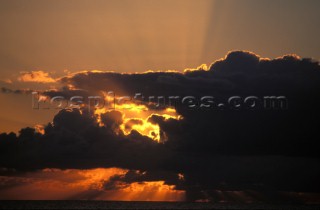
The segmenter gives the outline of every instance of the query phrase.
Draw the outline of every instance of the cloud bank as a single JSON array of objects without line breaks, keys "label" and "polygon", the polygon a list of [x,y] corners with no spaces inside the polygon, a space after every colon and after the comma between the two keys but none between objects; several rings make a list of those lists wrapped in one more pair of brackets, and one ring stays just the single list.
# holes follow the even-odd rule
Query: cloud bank
[{"label": "cloud bank", "polygon": [[[119,182],[123,184],[141,181],[163,180],[168,184],[175,185],[177,189],[186,191],[187,200],[192,201],[202,199],[214,200],[218,190],[258,192],[284,191],[320,193],[319,145],[319,135],[317,122],[319,118],[320,68],[319,63],[310,59],[303,59],[295,55],[288,55],[274,59],[264,59],[253,53],[244,51],[235,51],[227,54],[225,58],[214,62],[207,69],[202,67],[194,70],[187,70],[183,73],[175,72],[149,72],[138,74],[124,74],[108,72],[82,72],[64,77],[58,81],[65,86],[74,88],[44,93],[51,97],[57,94],[71,95],[72,91],[77,90],[79,95],[103,95],[103,92],[112,91],[120,95],[133,95],[140,92],[145,96],[188,96],[201,97],[205,95],[212,96],[219,101],[225,101],[231,96],[285,96],[288,101],[288,108],[283,110],[255,109],[210,109],[198,106],[192,109],[178,102],[175,107],[175,112],[182,118],[167,117],[158,113],[160,109],[147,103],[143,103],[151,114],[144,116],[143,112],[136,113],[141,119],[125,119],[129,114],[119,110],[115,110],[92,114],[76,109],[62,110],[54,117],[53,122],[45,126],[43,135],[30,128],[21,129],[20,134],[0,134],[0,167],[26,171],[47,168],[68,168],[85,169],[104,167],[124,168],[129,170],[125,176],[115,176],[103,185],[108,189],[115,188]],[[151,136],[134,128],[147,124],[156,126],[160,141],[155,141]],[[179,179],[178,174],[183,174],[184,179]],[[122,124],[129,131],[125,133]]]}]

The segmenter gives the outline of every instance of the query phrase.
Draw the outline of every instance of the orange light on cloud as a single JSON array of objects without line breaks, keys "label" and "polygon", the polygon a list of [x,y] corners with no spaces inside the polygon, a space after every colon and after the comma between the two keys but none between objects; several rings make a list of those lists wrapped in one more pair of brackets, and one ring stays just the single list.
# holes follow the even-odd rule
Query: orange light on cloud
[{"label": "orange light on cloud", "polygon": [[45,133],[44,126],[39,124],[38,124],[34,126],[36,132],[41,134],[44,135]]},{"label": "orange light on cloud", "polygon": [[149,122],[145,119],[138,119],[141,120],[142,124],[134,124],[128,128],[127,128],[126,124],[131,120],[135,118],[126,118],[124,122],[120,127],[125,134],[128,135],[132,130],[136,130],[143,135],[149,136],[148,137],[159,142],[160,140],[160,127]]},{"label": "orange light on cloud", "polygon": [[[170,107],[162,110],[150,110],[146,105],[133,103],[129,103],[117,104],[115,106],[115,110],[121,112],[123,115],[123,122],[120,126],[120,130],[121,129],[125,135],[129,135],[132,130],[136,130],[141,134],[147,136],[155,141],[160,142],[160,129],[159,125],[151,123],[147,120],[153,115],[163,116],[165,120],[172,119],[176,119],[178,120],[183,118],[176,113],[175,109]],[[101,121],[101,114],[112,111],[114,109],[103,108],[94,110],[97,117],[98,122],[102,127],[103,123]],[[108,96],[106,96],[107,103],[108,102],[115,99],[112,99]],[[139,123],[129,123],[133,120],[139,121]]]},{"label": "orange light on cloud", "polygon": [[73,200],[77,199],[108,200],[131,201],[131,200],[152,201],[183,201],[185,197],[185,192],[180,190],[176,190],[174,185],[166,185],[164,181],[146,182],[136,182],[111,190],[104,189],[104,183],[109,180],[113,176],[118,175],[122,176],[129,170],[117,168],[99,168],[95,169],[84,170],[70,169],[65,170],[55,169],[46,169],[34,172],[29,172],[22,175],[17,174],[14,176],[0,176],[0,195],[1,199],[18,200],[53,200],[68,199]]},{"label": "orange light on cloud", "polygon": [[18,77],[18,81],[23,82],[28,82],[45,83],[52,83],[56,82],[56,80],[49,76],[49,73],[42,71],[32,71],[30,72],[23,72],[19,73],[22,74]]},{"label": "orange light on cloud", "polygon": [[136,182],[132,183],[128,186],[123,189],[119,190],[115,192],[113,190],[112,194],[107,193],[105,194],[106,198],[113,198],[110,200],[120,200],[117,198],[121,198],[121,201],[184,201],[185,199],[185,191],[180,190],[176,190],[174,185],[168,185],[163,182],[165,181],[154,181],[152,182]]}]

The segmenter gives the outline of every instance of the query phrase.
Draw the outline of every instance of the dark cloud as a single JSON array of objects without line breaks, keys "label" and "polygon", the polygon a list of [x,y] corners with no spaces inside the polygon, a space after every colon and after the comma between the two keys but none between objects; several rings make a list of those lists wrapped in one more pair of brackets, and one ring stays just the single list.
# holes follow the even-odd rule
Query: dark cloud
[{"label": "dark cloud", "polygon": [[[7,134],[1,134],[1,166],[7,168],[14,168],[22,170],[32,170],[51,167],[52,168],[83,168],[106,167],[119,167],[145,170],[155,168],[166,158],[161,154],[168,154],[164,145],[161,145],[149,138],[133,130],[129,135],[125,135],[117,128],[118,124],[121,119],[121,113],[115,111],[102,115],[102,121],[107,122],[104,126],[99,126],[95,117],[81,112],[77,109],[71,110],[62,110],[54,117],[53,122],[44,127],[45,133],[42,135],[38,133],[32,128],[22,128],[18,137],[13,133]],[[148,161],[145,161],[147,157]]]},{"label": "dark cloud", "polygon": [[115,130],[119,129],[119,127],[123,122],[123,117],[121,112],[117,111],[111,111],[103,114],[101,114],[101,122],[107,127],[112,128],[110,129]]},{"label": "dark cloud", "polygon": [[115,175],[113,176],[108,180],[103,183],[104,189],[109,190],[113,190],[127,187],[132,183],[139,182],[137,183],[148,182],[157,181],[161,180],[165,180],[165,184],[171,185],[175,185],[178,189],[180,184],[182,184],[183,179],[182,181],[179,177],[179,175],[171,172],[159,170],[151,171],[146,171],[142,172],[137,170],[129,170],[126,174],[122,175]]},{"label": "dark cloud", "polygon": [[61,96],[66,97],[64,98],[69,99],[74,96],[82,96],[85,100],[90,94],[89,95],[88,91],[79,89],[70,89],[69,87],[65,86],[60,89],[62,90],[53,90],[39,91],[39,93],[50,97]]},{"label": "dark cloud", "polygon": [[1,87],[1,93],[5,93],[5,94],[9,93],[20,94],[30,94],[34,91],[33,90],[27,89],[12,89],[4,87]]},{"label": "dark cloud", "polygon": [[[183,118],[182,120],[170,119],[155,114],[149,117],[148,122],[159,125],[162,144],[156,142],[134,130],[129,135],[125,135],[118,126],[123,122],[123,114],[115,110],[101,115],[102,125],[98,123],[96,117],[79,110],[62,110],[55,117],[52,124],[46,125],[44,136],[31,129],[22,129],[18,138],[13,134],[0,134],[1,159],[0,166],[24,170],[37,169],[46,167],[67,168],[121,167],[131,169],[125,176],[115,177],[105,184],[106,190],[115,187],[116,183],[129,184],[127,183],[161,179],[175,184],[177,188],[186,190],[188,199],[193,200],[207,198],[213,200],[219,189],[228,190],[258,190],[262,192],[287,191],[320,193],[319,142],[318,121],[320,117],[319,104],[320,78],[320,65],[311,59],[302,59],[294,55],[289,55],[271,60],[262,58],[250,52],[236,51],[228,54],[225,58],[215,62],[206,70],[202,69],[185,71],[185,73],[169,72],[151,72],[140,74],[127,74],[95,72],[85,72],[62,78],[61,82],[66,86],[71,85],[78,90],[86,90],[85,94],[101,94],[101,91],[113,91],[117,94],[134,96],[135,93],[143,93],[145,97],[152,96],[193,96],[197,98],[204,96],[213,96],[216,101],[226,102],[230,96],[256,96],[260,99],[266,96],[286,96],[288,105],[287,109],[265,109],[261,107],[254,109],[247,108],[233,109],[227,105],[223,110],[197,106],[191,109],[179,101],[176,105],[176,110]],[[126,129],[130,129],[134,124],[142,124],[141,120],[131,120],[125,123]],[[177,179],[178,172],[184,174],[184,181]],[[61,94],[70,95],[70,90],[62,90]]]}]

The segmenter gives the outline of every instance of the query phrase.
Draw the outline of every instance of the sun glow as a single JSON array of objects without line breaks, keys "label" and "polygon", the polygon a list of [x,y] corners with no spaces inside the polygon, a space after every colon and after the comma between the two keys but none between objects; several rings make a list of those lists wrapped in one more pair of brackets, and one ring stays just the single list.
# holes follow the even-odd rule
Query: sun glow
[{"label": "sun glow", "polygon": [[[114,176],[124,176],[128,171],[127,169],[115,168],[101,168],[81,170],[77,169],[69,169],[65,170],[50,168],[41,170],[26,173],[23,178],[18,174],[15,176],[0,176],[0,183],[4,186],[9,183],[9,187],[1,188],[0,191],[0,196],[4,199],[17,200],[21,199],[40,200],[66,200],[64,199],[80,200],[84,199],[101,200],[134,201],[132,200],[147,201],[183,201],[185,198],[185,192],[181,190],[177,190],[174,185],[168,185],[163,181],[140,182],[124,183],[121,182],[116,184],[113,189],[107,189],[104,184]],[[15,183],[14,185],[10,185],[10,183]]]},{"label": "sun glow", "polygon": [[[149,118],[153,115],[157,115],[162,117],[166,120],[173,119],[179,120],[182,119],[182,116],[178,115],[174,108],[170,107],[163,109],[148,109],[147,105],[141,104],[136,104],[132,102],[124,103],[121,104],[117,103],[111,108],[107,108],[105,107],[96,109],[94,113],[95,113],[98,122],[100,126],[105,126],[101,120],[101,115],[113,111],[118,111],[122,113],[122,123],[120,126],[121,131],[126,135],[128,135],[134,130],[145,136],[146,136],[158,142],[162,141],[161,140],[160,135],[160,129],[159,125],[149,122]],[[112,102],[119,101],[117,98],[113,98],[112,96],[105,94],[105,99],[108,103]]]},{"label": "sun glow", "polygon": [[136,182],[132,183],[127,187],[123,189],[118,192],[118,196],[121,195],[123,201],[183,201],[185,197],[185,191],[180,190],[176,190],[174,185],[168,185],[163,181],[153,181],[151,182]]},{"label": "sun glow", "polygon": [[[140,134],[145,135],[154,140],[158,142],[160,142],[160,127],[147,121],[147,119],[143,119],[127,118],[121,126],[122,131],[127,135],[129,135],[132,130],[135,130],[139,132]],[[130,124],[130,120],[131,122],[133,120],[140,120],[138,121],[142,123],[133,124]]]}]

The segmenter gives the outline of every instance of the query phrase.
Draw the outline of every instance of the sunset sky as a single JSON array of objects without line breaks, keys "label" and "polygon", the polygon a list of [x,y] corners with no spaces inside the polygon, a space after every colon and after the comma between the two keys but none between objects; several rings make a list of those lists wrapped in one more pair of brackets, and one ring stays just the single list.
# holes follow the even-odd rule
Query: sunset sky
[{"label": "sunset sky", "polygon": [[[316,125],[311,122],[320,115],[316,107],[320,90],[320,12],[320,0],[95,0],[0,0],[0,101],[0,134],[0,148],[0,199],[78,199],[113,200],[246,202],[282,200],[286,198],[305,203],[320,203],[319,160]],[[150,96],[214,96],[223,100],[233,95],[262,97],[266,95],[286,96],[290,107],[283,111],[234,111],[188,110],[180,104],[176,107],[167,105],[160,108],[143,101],[131,101],[127,104],[118,103],[115,111],[101,106],[89,114],[86,110],[92,106],[86,100],[80,110],[34,109],[32,99],[34,90],[40,94],[36,100],[47,99],[60,95],[67,99],[72,96],[100,96],[108,102],[125,95],[134,96],[135,92]],[[115,91],[116,97],[111,99],[107,91]],[[270,191],[274,192],[273,197],[266,194]]]},{"label": "sunset sky", "polygon": [[249,50],[262,56],[272,58],[291,53],[295,53],[303,57],[320,58],[319,45],[318,39],[320,35],[319,22],[319,0],[285,0],[281,1],[253,0],[234,1],[226,0],[166,0],[162,1],[146,0],[102,0],[92,1],[86,0],[50,1],[32,0],[28,1],[2,0],[0,9],[1,77],[11,79],[21,71],[41,70],[61,75],[66,70],[73,71],[98,69],[102,70],[113,70],[119,72],[142,72],[148,70],[176,70],[181,71],[186,68],[194,68],[203,63],[209,64],[225,55],[230,50]]}]

